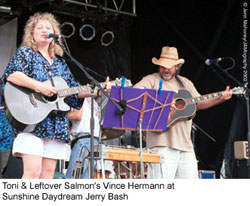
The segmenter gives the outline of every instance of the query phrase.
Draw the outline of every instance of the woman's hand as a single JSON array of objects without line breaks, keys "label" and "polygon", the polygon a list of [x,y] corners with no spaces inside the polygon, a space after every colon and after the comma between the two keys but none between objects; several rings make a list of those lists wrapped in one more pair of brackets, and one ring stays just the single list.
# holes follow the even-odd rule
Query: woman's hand
[{"label": "woman's hand", "polygon": [[57,93],[57,92],[56,88],[43,82],[38,81],[30,77],[29,77],[22,72],[18,71],[16,71],[7,77],[6,79],[16,85],[24,87],[29,88],[46,96],[52,96]]},{"label": "woman's hand", "polygon": [[57,93],[57,89],[54,87],[43,82],[37,82],[36,91],[44,95],[49,97],[52,96]]}]

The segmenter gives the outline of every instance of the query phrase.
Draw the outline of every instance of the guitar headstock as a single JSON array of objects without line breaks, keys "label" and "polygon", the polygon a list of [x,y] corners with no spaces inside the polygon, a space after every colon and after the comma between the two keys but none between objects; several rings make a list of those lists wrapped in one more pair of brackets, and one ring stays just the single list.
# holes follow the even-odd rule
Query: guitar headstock
[{"label": "guitar headstock", "polygon": [[[126,78],[125,79],[124,86],[127,87],[132,87],[133,86],[131,82],[132,81]],[[122,82],[122,78],[117,78],[113,81],[115,81],[115,86],[121,86]]]},{"label": "guitar headstock", "polygon": [[[122,78],[117,78],[114,80],[106,82],[102,82],[101,84],[102,88],[104,88],[108,90],[108,92],[109,92],[112,86],[121,86],[122,84]],[[131,80],[124,78],[124,87],[131,87],[132,85]],[[98,87],[95,87],[95,90],[98,90]],[[88,87],[90,86],[88,85],[87,85]]]},{"label": "guitar headstock", "polygon": [[232,94],[239,95],[245,95],[245,91],[246,92],[244,88],[242,87],[235,87],[229,91],[233,92],[232,93]]}]

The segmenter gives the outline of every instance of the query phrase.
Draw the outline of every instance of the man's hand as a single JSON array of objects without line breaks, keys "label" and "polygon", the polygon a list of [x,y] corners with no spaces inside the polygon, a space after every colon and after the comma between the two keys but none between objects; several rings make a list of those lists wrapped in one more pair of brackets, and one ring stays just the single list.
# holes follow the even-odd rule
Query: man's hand
[{"label": "man's hand", "polygon": [[222,97],[221,95],[222,100],[225,100],[223,101],[228,100],[232,97],[232,91],[231,93],[230,88],[228,85],[225,90],[225,91],[222,92]]}]

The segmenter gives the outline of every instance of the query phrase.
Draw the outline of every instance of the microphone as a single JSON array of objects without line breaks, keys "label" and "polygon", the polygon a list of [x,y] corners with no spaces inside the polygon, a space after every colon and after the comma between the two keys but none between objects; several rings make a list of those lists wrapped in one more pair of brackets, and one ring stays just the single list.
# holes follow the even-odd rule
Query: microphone
[{"label": "microphone", "polygon": [[207,59],[205,62],[205,64],[209,66],[209,65],[217,63],[227,58],[217,58],[215,59]]},{"label": "microphone", "polygon": [[46,38],[51,38],[58,39],[64,37],[62,35],[58,35],[50,33],[47,33],[46,36]]}]

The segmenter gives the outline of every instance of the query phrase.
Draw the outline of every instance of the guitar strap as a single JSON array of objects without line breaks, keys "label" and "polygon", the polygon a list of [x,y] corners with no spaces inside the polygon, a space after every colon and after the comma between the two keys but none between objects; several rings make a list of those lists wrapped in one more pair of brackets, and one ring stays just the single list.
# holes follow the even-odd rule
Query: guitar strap
[{"label": "guitar strap", "polygon": [[180,85],[181,86],[185,89],[185,87],[183,83],[179,77],[179,74],[182,66],[180,64],[179,67],[176,71],[175,77],[177,80],[177,81]]},{"label": "guitar strap", "polygon": [[185,88],[184,84],[183,83],[179,77],[180,76],[176,75],[176,78],[179,84],[184,88]]},{"label": "guitar strap", "polygon": [[[51,71],[48,72],[50,73],[48,73],[50,78],[49,79],[51,83],[52,86],[55,87],[55,85],[53,77],[51,75]],[[59,106],[58,102],[56,102],[56,106],[58,111],[59,111]]]}]

